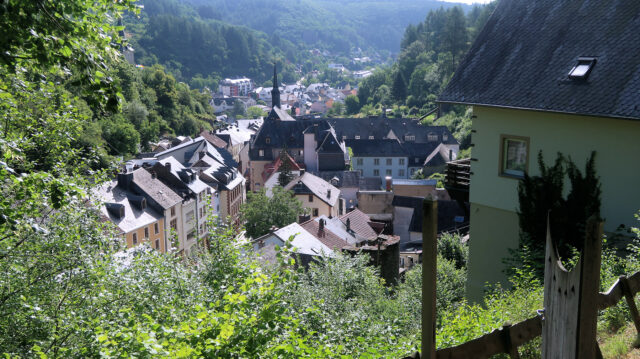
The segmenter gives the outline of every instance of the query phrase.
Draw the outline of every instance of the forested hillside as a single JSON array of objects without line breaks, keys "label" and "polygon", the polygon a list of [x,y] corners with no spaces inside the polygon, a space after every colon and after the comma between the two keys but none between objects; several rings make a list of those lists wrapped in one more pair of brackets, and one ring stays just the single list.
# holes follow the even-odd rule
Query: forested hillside
[{"label": "forested hillside", "polygon": [[348,0],[344,1],[332,0],[273,0],[269,1],[251,0],[182,0],[188,3],[194,4],[200,15],[250,27],[268,34],[277,36],[306,47],[317,47],[335,52],[347,53],[354,47],[367,48],[397,52],[399,43],[406,26],[422,20],[428,11],[442,7],[450,8],[453,4],[431,0],[405,0],[401,1],[383,0]]},{"label": "forested hillside", "polygon": [[292,62],[299,61],[297,47],[291,43],[244,27],[231,25],[225,22],[201,16],[194,8],[177,0],[154,0],[140,2],[145,8],[137,15],[128,14],[125,18],[126,31],[135,50],[136,63],[146,65],[161,64],[180,81],[188,82],[192,87],[201,88],[205,86],[215,89],[220,78],[232,76],[248,76],[260,82],[270,78],[275,60],[284,72],[285,81],[293,81],[293,65],[285,65],[285,60]]}]

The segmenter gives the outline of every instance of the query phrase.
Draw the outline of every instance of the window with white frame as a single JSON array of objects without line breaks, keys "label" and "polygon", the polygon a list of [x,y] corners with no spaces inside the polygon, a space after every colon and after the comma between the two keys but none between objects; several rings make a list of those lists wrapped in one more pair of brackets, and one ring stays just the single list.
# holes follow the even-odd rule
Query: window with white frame
[{"label": "window with white frame", "polygon": [[520,136],[501,135],[500,152],[501,160],[500,175],[510,177],[522,178],[527,170],[528,164],[528,158],[529,138]]}]

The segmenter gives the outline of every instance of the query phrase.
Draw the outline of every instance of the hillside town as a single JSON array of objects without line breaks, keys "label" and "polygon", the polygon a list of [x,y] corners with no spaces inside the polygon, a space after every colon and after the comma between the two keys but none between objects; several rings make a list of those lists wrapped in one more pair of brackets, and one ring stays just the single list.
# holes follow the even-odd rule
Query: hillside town
[{"label": "hillside town", "polygon": [[[381,269],[381,275],[390,283],[395,283],[405,270],[420,262],[422,214],[422,197],[431,196],[441,203],[441,230],[465,234],[468,229],[468,202],[451,198],[446,189],[438,187],[435,179],[411,179],[418,170],[427,175],[444,172],[447,162],[456,161],[460,145],[446,126],[426,126],[411,118],[323,118],[292,115],[291,106],[282,101],[290,96],[306,96],[311,91],[327,95],[320,85],[299,92],[278,86],[278,76],[274,67],[273,87],[266,96],[264,88],[258,90],[260,97],[271,101],[270,111],[265,118],[236,120],[216,131],[202,131],[198,137],[165,138],[153,144],[152,152],[140,153],[137,158],[127,161],[117,178],[103,185],[98,191],[103,217],[115,224],[129,247],[146,244],[162,252],[172,251],[188,256],[207,243],[210,226],[230,225],[238,230],[238,241],[250,241],[265,259],[274,253],[273,246],[280,246],[292,236],[294,246],[306,264],[313,257],[332,256],[335,251],[369,253]],[[247,201],[247,192],[265,190],[269,196],[274,186],[281,186],[302,203],[303,212],[298,214],[298,220],[257,238],[248,238],[241,232],[243,224],[242,207]],[[248,79],[221,86],[225,93],[242,95],[253,90]],[[288,183],[280,183],[281,170],[286,167],[291,179]]]}]

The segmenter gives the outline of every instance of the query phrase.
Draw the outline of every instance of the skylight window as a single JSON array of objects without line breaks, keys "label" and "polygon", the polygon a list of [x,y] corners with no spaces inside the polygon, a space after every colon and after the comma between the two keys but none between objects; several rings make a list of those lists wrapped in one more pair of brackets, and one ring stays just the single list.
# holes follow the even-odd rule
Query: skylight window
[{"label": "skylight window", "polygon": [[571,79],[586,79],[589,75],[596,63],[596,59],[591,57],[579,57],[577,63],[571,70],[568,75]]}]

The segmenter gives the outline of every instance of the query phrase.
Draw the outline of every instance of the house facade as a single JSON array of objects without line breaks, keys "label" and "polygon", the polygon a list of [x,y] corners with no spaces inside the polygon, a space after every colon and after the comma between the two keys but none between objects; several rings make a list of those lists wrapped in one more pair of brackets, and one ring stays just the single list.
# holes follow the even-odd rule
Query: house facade
[{"label": "house facade", "polygon": [[346,145],[351,149],[352,153],[351,161],[353,169],[361,172],[364,177],[380,177],[382,180],[388,177],[408,179],[408,156],[398,140],[390,139],[371,140],[367,139],[360,139],[358,140],[347,140]]},{"label": "house facade", "polygon": [[342,215],[345,207],[344,200],[340,198],[341,192],[340,190],[321,178],[309,173],[302,172],[302,174],[294,179],[283,188],[286,190],[291,190],[297,199],[302,203],[302,207],[308,210],[310,215],[313,217],[323,216],[334,217]]},{"label": "house facade", "polygon": [[509,248],[517,248],[519,239],[517,186],[524,173],[538,175],[537,155],[541,151],[547,164],[552,163],[559,152],[573,160],[579,168],[583,168],[592,151],[596,152],[595,165],[601,184],[601,217],[605,220],[604,231],[619,234],[621,229],[637,224],[634,215],[638,210],[640,170],[637,166],[629,166],[628,161],[640,151],[640,60],[636,51],[629,51],[628,44],[640,44],[640,2],[626,2],[622,5],[614,2],[564,1],[547,0],[537,1],[514,0],[500,3],[440,98],[440,102],[473,105],[473,154],[470,197],[471,210],[469,277],[466,294],[472,299],[481,298],[485,282],[504,281],[502,259],[509,256]]}]

